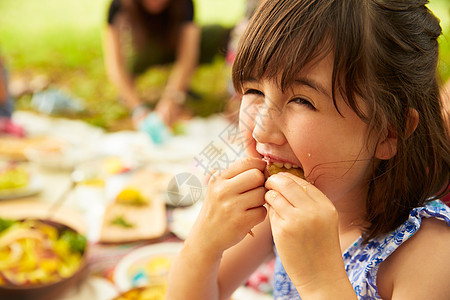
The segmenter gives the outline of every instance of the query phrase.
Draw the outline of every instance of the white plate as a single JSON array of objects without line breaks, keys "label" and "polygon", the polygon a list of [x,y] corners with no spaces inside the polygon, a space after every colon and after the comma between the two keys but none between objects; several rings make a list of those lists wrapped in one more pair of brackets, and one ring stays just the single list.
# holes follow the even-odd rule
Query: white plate
[{"label": "white plate", "polygon": [[92,275],[86,279],[82,281],[78,285],[71,288],[66,291],[59,300],[84,300],[88,299],[95,300],[108,300],[112,299],[117,296],[117,292],[113,284],[109,280]]},{"label": "white plate", "polygon": [[0,200],[18,198],[27,197],[36,194],[40,192],[43,186],[43,185],[42,181],[40,177],[34,174],[30,174],[30,181],[28,185],[23,187],[12,189],[0,189]]},{"label": "white plate", "polygon": [[72,170],[76,165],[93,158],[95,154],[90,144],[86,141],[83,143],[79,141],[72,141],[66,138],[54,136],[46,136],[39,142],[30,145],[24,149],[24,154],[28,160],[30,162],[37,166],[50,169],[61,170]]},{"label": "white plate", "polygon": [[199,201],[189,207],[183,208],[174,208],[172,216],[172,221],[170,224],[170,230],[178,237],[183,240],[186,239],[198,216],[200,212],[201,208],[203,202]]},{"label": "white plate", "polygon": [[133,278],[133,269],[141,267],[144,268],[145,264],[158,257],[168,257],[171,259],[182,250],[183,243],[177,242],[167,242],[165,243],[161,243],[144,246],[132,251],[121,259],[115,268],[113,275],[113,280],[119,291],[124,292],[132,288],[149,284],[144,279],[137,283]]}]

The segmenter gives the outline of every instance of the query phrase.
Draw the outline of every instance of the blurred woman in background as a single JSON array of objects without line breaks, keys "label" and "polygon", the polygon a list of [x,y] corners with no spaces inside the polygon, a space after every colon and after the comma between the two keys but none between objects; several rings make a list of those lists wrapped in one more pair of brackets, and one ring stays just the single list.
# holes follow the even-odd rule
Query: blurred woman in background
[{"label": "blurred woman in background", "polygon": [[135,127],[142,128],[141,124],[148,118],[150,110],[138,93],[135,86],[135,78],[152,66],[168,64],[174,64],[162,95],[155,108],[156,113],[161,122],[170,127],[176,120],[185,101],[191,78],[198,64],[211,62],[214,56],[221,51],[225,53],[229,30],[219,26],[212,25],[200,28],[194,21],[194,6],[192,0],[113,0],[108,10],[108,25],[105,32],[104,45],[105,62],[108,75],[110,79],[117,87],[124,104],[131,110]]}]

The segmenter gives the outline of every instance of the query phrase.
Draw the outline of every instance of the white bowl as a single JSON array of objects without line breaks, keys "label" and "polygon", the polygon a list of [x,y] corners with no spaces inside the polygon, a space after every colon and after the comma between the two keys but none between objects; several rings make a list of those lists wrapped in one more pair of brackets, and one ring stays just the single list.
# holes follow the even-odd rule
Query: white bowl
[{"label": "white bowl", "polygon": [[74,168],[79,163],[89,158],[91,153],[82,147],[77,147],[66,141],[55,139],[46,139],[41,142],[29,147],[24,150],[24,154],[29,161],[41,167],[53,169],[70,170]]}]

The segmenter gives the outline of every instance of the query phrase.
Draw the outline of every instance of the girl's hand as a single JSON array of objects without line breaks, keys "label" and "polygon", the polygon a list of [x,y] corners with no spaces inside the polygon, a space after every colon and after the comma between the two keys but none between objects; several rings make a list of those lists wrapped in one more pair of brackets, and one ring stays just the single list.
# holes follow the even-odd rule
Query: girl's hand
[{"label": "girl's hand", "polygon": [[266,211],[264,197],[266,191],[263,185],[265,180],[263,172],[266,166],[266,162],[255,158],[246,158],[235,162],[227,169],[223,171],[214,173],[209,182],[207,194],[198,218],[187,239],[190,245],[194,245],[205,253],[220,256],[227,249],[241,241],[253,227],[263,221],[266,215]]},{"label": "girl's hand", "polygon": [[319,190],[307,181],[288,173],[279,173],[268,178],[265,185],[269,191],[265,194],[274,241],[285,270],[300,293],[303,291],[314,292],[318,289],[323,289],[327,286],[343,279],[348,281],[343,264],[339,241],[338,224],[338,214],[332,202]]}]

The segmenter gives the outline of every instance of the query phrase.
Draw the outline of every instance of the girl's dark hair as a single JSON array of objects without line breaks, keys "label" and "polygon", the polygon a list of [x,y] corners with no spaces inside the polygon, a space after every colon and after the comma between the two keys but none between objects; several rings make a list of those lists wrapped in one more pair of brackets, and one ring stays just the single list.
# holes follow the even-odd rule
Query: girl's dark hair
[{"label": "girl's dark hair", "polygon": [[[287,89],[305,65],[320,59],[330,52],[334,54],[333,75],[333,100],[336,107],[335,94],[339,93],[362,120],[366,121],[372,132],[380,133],[388,131],[398,136],[397,154],[392,158],[375,164],[366,205],[366,218],[369,224],[364,235],[366,240],[394,229],[406,220],[412,208],[423,205],[427,201],[436,197],[449,185],[449,172],[450,152],[448,135],[449,127],[444,123],[440,97],[437,71],[438,53],[438,38],[441,33],[439,21],[426,6],[427,0],[267,0],[262,3],[254,15],[241,39],[232,72],[233,82],[237,91],[241,92],[243,82],[251,78],[261,78],[274,79],[281,75],[280,86],[283,90]],[[410,107],[418,111],[420,120],[416,130],[409,137],[407,130],[407,115]],[[363,99],[367,108],[363,111],[356,102],[357,97]]]}]

